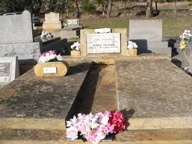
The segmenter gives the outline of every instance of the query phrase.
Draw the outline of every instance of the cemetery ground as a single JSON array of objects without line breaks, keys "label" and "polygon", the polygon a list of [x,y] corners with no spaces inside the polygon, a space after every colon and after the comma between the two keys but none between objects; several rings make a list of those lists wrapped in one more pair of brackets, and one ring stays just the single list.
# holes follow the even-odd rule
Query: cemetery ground
[{"label": "cemetery ground", "polygon": [[[108,110],[120,109],[126,117],[127,126],[125,131],[117,134],[113,137],[113,142],[111,139],[102,141],[101,144],[171,144],[192,144],[192,104],[191,98],[192,94],[191,87],[192,84],[191,77],[184,72],[179,68],[171,63],[171,57],[151,53],[150,55],[144,55],[133,57],[126,57],[119,54],[91,54],[84,57],[78,57],[64,56],[65,61],[67,61],[70,67],[66,76],[62,77],[38,77],[34,74],[34,70],[31,69],[6,86],[1,90],[0,97],[0,143],[5,144],[80,144],[85,142],[79,141],[71,141],[66,138],[66,128],[65,121],[80,112],[87,113],[91,112],[93,113],[102,112]],[[80,18],[85,28],[120,27],[128,29],[128,21],[130,17],[114,17],[110,19],[106,19],[101,17],[93,17],[88,17]],[[180,17],[178,18],[170,16],[163,20],[163,24],[167,22],[163,27],[164,31],[164,39],[174,38],[177,39],[182,32],[190,27],[189,17]],[[71,39],[70,43],[73,41],[79,39]],[[178,34],[175,32],[179,29]]]}]

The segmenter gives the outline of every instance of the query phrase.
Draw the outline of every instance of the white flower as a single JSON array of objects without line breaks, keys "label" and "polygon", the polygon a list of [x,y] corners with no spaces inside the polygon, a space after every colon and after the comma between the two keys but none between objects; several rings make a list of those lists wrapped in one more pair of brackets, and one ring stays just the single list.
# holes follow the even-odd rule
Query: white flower
[{"label": "white flower", "polygon": [[80,49],[80,43],[79,42],[75,42],[72,46],[71,44],[71,49],[79,51]]},{"label": "white flower", "polygon": [[57,55],[57,60],[59,61],[63,61],[63,57],[61,55]]},{"label": "white flower", "polygon": [[181,34],[183,35],[180,35],[181,40],[180,45],[180,49],[185,49],[187,47],[186,43],[191,41],[192,39],[192,35],[190,31],[191,30],[183,30],[185,31]]},{"label": "white flower", "polygon": [[132,41],[128,41],[128,45],[127,48],[130,49],[138,48],[137,44],[136,43]]},{"label": "white flower", "polygon": [[180,35],[181,40],[184,40],[188,42],[192,39],[192,33],[191,35],[190,30],[183,30],[185,31],[181,34],[183,35]]},{"label": "white flower", "polygon": [[54,38],[54,35],[50,32],[47,31],[45,32],[42,31],[41,36],[40,37],[42,41],[46,41],[52,39],[50,38]]}]

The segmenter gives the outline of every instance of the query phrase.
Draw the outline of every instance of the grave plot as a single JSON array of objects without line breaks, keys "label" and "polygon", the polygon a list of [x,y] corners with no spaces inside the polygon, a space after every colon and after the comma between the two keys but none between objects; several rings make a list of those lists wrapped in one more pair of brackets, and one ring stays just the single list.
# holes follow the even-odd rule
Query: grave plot
[{"label": "grave plot", "polygon": [[192,94],[191,90],[192,86],[192,78],[184,72],[174,65],[168,60],[152,60],[143,60],[121,61],[116,61],[115,66],[116,70],[117,88],[118,105],[118,109],[127,111],[127,113],[125,112],[129,120],[130,126],[127,128],[136,130],[140,129],[149,129],[188,128],[192,128]]},{"label": "grave plot", "polygon": [[92,63],[83,63],[75,63],[70,65],[70,69],[65,77],[37,77],[34,73],[33,69],[23,75],[16,80],[1,89],[0,98],[0,129],[26,129],[61,130],[65,130],[65,118],[73,116],[73,111],[75,104],[78,99],[79,95],[83,92],[84,85],[88,71]]}]

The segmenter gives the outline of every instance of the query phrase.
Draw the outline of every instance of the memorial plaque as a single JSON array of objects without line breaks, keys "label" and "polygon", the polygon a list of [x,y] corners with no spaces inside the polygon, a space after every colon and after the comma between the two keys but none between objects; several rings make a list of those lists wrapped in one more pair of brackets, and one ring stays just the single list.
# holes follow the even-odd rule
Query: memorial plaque
[{"label": "memorial plaque", "polygon": [[0,57],[0,85],[7,83],[8,83],[14,80],[20,75],[19,73],[19,69],[18,58],[16,57]]},{"label": "memorial plaque", "polygon": [[10,69],[11,63],[9,62],[0,62],[0,76],[9,76],[10,74]]},{"label": "memorial plaque", "polygon": [[120,33],[108,33],[106,34],[87,34],[87,53],[120,53]]}]

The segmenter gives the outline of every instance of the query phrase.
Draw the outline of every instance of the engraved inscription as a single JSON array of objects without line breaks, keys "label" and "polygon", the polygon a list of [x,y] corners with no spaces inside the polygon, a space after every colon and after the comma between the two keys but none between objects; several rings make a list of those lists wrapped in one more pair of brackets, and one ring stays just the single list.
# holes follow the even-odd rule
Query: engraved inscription
[{"label": "engraved inscription", "polygon": [[10,76],[10,66],[11,66],[10,62],[0,62],[0,76]]},{"label": "engraved inscription", "polygon": [[87,37],[87,53],[120,53],[120,33],[109,33],[105,34],[88,34]]}]

